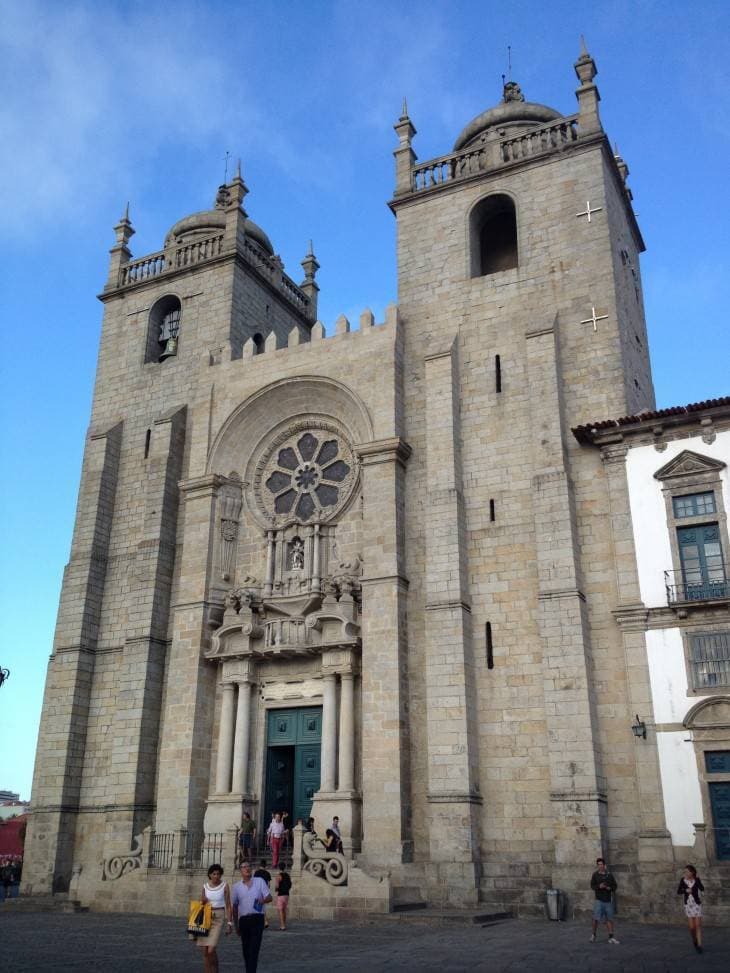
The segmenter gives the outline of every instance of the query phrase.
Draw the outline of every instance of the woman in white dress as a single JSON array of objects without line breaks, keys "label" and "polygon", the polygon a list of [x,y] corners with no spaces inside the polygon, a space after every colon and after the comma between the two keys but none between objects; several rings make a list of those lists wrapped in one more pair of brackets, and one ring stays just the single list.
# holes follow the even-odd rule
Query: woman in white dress
[{"label": "woman in white dress", "polygon": [[207,937],[199,936],[197,940],[197,946],[203,949],[204,967],[205,973],[218,973],[219,967],[216,948],[225,922],[227,936],[232,932],[232,917],[230,892],[228,883],[222,881],[223,869],[220,864],[212,864],[208,870],[208,880],[203,886],[201,897],[201,901],[210,903],[212,910],[212,925]]},{"label": "woman in white dress", "polygon": [[701,926],[702,910],[700,892],[704,892],[704,887],[698,875],[695,867],[687,864],[676,893],[684,896],[684,908],[688,921],[690,932],[697,953],[703,953],[702,940],[702,930]]}]

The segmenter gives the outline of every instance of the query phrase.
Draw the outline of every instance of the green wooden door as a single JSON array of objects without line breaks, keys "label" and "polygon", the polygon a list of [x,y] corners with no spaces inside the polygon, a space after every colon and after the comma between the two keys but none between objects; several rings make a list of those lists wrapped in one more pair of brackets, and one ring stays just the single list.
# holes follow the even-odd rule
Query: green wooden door
[{"label": "green wooden door", "polygon": [[265,793],[263,828],[267,827],[273,812],[281,810],[289,813],[289,824],[293,827],[299,818],[304,819],[310,817],[313,798],[320,785],[322,707],[307,707],[303,708],[270,711],[268,715],[267,736],[267,773]]}]

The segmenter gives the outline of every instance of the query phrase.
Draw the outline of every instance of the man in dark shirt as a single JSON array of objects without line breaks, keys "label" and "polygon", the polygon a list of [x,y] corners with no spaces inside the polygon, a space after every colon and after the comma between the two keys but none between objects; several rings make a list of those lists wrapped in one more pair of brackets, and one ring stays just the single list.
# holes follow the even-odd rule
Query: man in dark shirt
[{"label": "man in dark shirt", "polygon": [[612,897],[617,887],[616,879],[607,869],[603,857],[596,860],[597,869],[591,877],[591,887],[595,893],[595,900],[593,913],[591,942],[595,942],[598,925],[600,921],[605,921],[607,926],[609,935],[608,942],[616,945],[620,942],[615,938],[613,921],[614,909]]},{"label": "man in dark shirt", "polygon": [[[261,859],[259,868],[254,873],[253,877],[262,879],[270,889],[271,873],[266,868],[266,859]],[[269,923],[264,909],[264,916],[265,920],[264,924],[264,928],[268,928]]]},{"label": "man in dark shirt", "polygon": [[256,826],[249,812],[245,812],[239,831],[239,864],[245,861],[250,861],[251,857],[251,848],[256,836]]}]

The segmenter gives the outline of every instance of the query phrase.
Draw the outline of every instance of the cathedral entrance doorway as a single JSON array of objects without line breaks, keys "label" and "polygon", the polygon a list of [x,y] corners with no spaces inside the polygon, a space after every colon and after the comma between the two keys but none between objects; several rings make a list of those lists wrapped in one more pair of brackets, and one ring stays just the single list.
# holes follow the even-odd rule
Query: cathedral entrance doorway
[{"label": "cathedral entrance doorway", "polygon": [[287,824],[291,829],[301,818],[304,822],[310,815],[314,796],[320,786],[322,711],[322,707],[304,707],[299,709],[269,710],[267,724],[267,751],[263,831],[267,828],[273,813],[281,810],[289,813]]}]

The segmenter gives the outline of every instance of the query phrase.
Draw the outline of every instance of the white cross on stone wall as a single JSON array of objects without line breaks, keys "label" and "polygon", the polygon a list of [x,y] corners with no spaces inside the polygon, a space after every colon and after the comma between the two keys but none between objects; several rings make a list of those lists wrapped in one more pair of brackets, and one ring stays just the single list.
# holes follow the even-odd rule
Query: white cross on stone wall
[{"label": "white cross on stone wall", "polygon": [[592,314],[590,318],[585,319],[580,322],[581,324],[586,323],[592,323],[594,332],[597,332],[597,322],[600,320],[607,319],[608,315],[606,314],[598,316],[596,314],[596,310],[594,306],[592,306]]},{"label": "white cross on stone wall", "polygon": [[589,201],[586,201],[586,210],[575,214],[577,218],[578,217],[587,216],[589,224],[591,221],[591,214],[597,212],[602,211],[602,207],[598,207],[592,209]]}]

